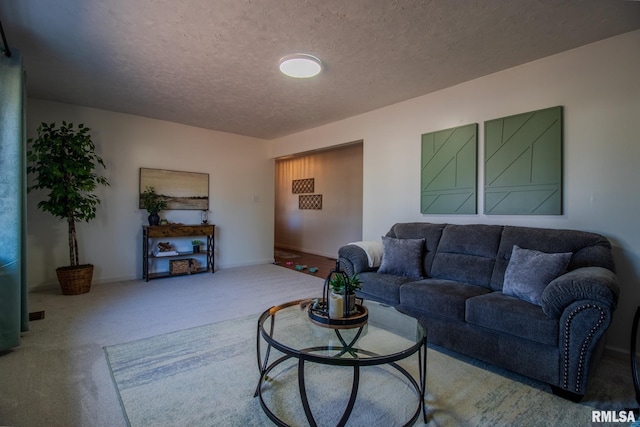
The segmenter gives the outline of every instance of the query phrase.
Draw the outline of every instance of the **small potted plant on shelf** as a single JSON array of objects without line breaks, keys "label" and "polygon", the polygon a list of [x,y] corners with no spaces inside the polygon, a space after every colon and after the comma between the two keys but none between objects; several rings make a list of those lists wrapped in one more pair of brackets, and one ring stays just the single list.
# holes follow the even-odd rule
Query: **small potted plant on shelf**
[{"label": "small potted plant on shelf", "polygon": [[79,264],[79,252],[75,225],[77,221],[89,221],[95,218],[96,208],[101,200],[92,192],[100,185],[109,185],[107,179],[94,171],[99,164],[106,169],[104,162],[95,152],[95,146],[89,133],[90,129],[79,123],[77,130],[73,124],[63,121],[59,128],[53,123],[49,124],[43,123],[37,129],[38,138],[28,140],[31,145],[27,152],[27,172],[34,175],[34,182],[28,187],[28,191],[40,189],[49,191],[46,199],[39,202],[36,206],[42,210],[67,221],[70,265],[55,269],[63,294],[68,295],[82,294],[90,291],[93,273],[93,264]]},{"label": "small potted plant on shelf", "polygon": [[156,193],[154,187],[150,187],[148,186],[140,196],[141,203],[142,207],[148,211],[149,215],[148,217],[149,225],[158,225],[160,221],[159,212],[167,208],[167,201],[161,196]]},{"label": "small potted plant on shelf", "polygon": [[200,246],[203,245],[203,241],[197,239],[191,241],[193,248],[193,253],[199,253],[200,251]]}]

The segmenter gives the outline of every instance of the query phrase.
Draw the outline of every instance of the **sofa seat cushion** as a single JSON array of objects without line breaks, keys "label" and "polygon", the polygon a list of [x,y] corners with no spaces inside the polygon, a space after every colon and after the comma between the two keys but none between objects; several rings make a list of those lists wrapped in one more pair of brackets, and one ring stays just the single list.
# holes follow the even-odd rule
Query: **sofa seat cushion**
[{"label": "sofa seat cushion", "polygon": [[380,300],[390,304],[396,305],[400,303],[399,290],[401,285],[402,285],[415,279],[402,276],[390,275],[371,272],[364,272],[357,275],[361,279],[362,293],[370,295],[375,295],[377,300]]},{"label": "sofa seat cushion", "polygon": [[400,302],[403,307],[415,307],[421,310],[439,315],[443,317],[453,318],[463,322],[465,318],[465,301],[469,298],[485,294],[492,291],[484,287],[442,279],[426,279],[405,284],[400,289]]},{"label": "sofa seat cushion", "polygon": [[556,319],[551,319],[543,313],[541,307],[527,302],[515,297],[506,295],[498,291],[487,294],[470,298],[466,302],[466,322],[472,324],[547,345],[558,346],[558,323]]}]

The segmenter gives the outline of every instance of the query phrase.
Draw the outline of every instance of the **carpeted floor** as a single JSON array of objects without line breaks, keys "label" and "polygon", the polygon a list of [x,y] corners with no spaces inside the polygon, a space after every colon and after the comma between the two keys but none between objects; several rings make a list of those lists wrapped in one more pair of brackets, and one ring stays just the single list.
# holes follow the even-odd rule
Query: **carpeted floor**
[{"label": "carpeted floor", "polygon": [[[234,426],[259,426],[271,424],[253,396],[258,378],[255,344],[257,314],[162,335],[104,348],[123,407],[131,426],[215,425]],[[513,375],[504,376],[480,367],[473,360],[456,358],[437,350],[429,349],[427,375],[429,426],[574,426],[597,425],[591,423],[592,409],[619,410],[637,406],[633,398],[633,388],[627,368],[620,361],[605,359],[593,379],[588,393],[583,402],[576,404],[549,394],[545,385]],[[392,372],[377,368],[365,368],[362,372],[358,400],[348,426],[397,425],[394,420],[407,418],[416,409],[416,395]],[[352,372],[347,368],[330,368],[317,366],[308,371],[307,383],[316,417],[324,421],[321,425],[334,425],[346,402],[348,392],[340,394],[335,390],[349,390]],[[265,394],[271,408],[292,425],[307,425],[299,401],[295,364],[289,364],[274,373]],[[417,362],[409,359],[403,366],[416,374]]]},{"label": "carpeted floor", "polygon": [[[19,427],[41,426],[54,427],[84,426],[99,427],[123,427],[127,425],[105,356],[104,348],[159,337],[229,320],[257,314],[266,308],[284,301],[320,295],[324,279],[268,264],[219,270],[214,274],[181,276],[148,282],[137,280],[94,284],[90,293],[71,297],[61,295],[58,288],[30,293],[29,311],[46,310],[46,318],[30,323],[31,330],[23,335],[21,345],[9,353],[0,356],[0,379],[5,386],[0,393],[0,425]],[[465,398],[474,403],[472,396],[486,395],[481,407],[508,412],[503,406],[511,400],[503,398],[509,389],[490,389],[488,380],[504,378],[485,370],[472,370],[473,374],[457,383],[448,383],[448,377],[457,377],[458,373],[434,368],[437,357],[430,354],[429,383],[431,392],[427,402],[434,419],[429,425],[481,425],[490,423],[473,417],[481,411],[465,409]],[[232,407],[235,412],[241,403],[246,411],[257,415],[260,425],[268,425],[252,392],[257,380],[253,319],[248,325],[251,342],[241,341],[240,349],[229,371],[230,381],[205,381],[215,386],[209,395],[197,393],[199,382],[175,387],[189,394],[195,407],[203,399],[210,410],[212,396],[222,401],[215,417],[224,417],[224,408]],[[588,394],[583,403],[576,405],[560,400],[565,405],[584,409],[597,403],[610,411],[627,405],[633,396],[628,362],[605,357],[590,385]],[[548,418],[544,402],[556,398],[547,393],[533,392],[526,398],[532,408],[527,412],[522,401],[517,406],[522,412],[520,425],[562,425]],[[227,389],[238,384],[251,388],[248,398],[231,402],[223,400]],[[234,421],[217,423],[215,418],[197,426],[237,426]],[[153,401],[166,397],[163,393],[141,393],[144,399]],[[596,425],[584,420],[582,414],[572,425]],[[452,417],[465,413],[473,414],[470,420]],[[157,425],[167,426],[169,421],[160,421]]]},{"label": "carpeted floor", "polygon": [[30,293],[29,311],[45,310],[45,318],[31,323],[31,330],[23,335],[21,345],[9,353],[0,356],[0,426],[25,427],[126,427],[126,423],[106,360],[103,347],[182,330],[257,313],[282,301],[316,296],[322,292],[323,279],[269,264],[218,270],[214,273],[172,277],[148,282],[137,280],[94,284],[90,293],[74,296],[61,295],[59,288]]}]

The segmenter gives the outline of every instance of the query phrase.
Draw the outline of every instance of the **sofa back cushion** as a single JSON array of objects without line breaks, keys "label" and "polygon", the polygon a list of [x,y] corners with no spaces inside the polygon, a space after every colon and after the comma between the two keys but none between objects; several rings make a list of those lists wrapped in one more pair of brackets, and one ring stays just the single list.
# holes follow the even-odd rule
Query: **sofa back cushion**
[{"label": "sofa back cushion", "polygon": [[446,224],[433,260],[430,277],[457,281],[486,287],[490,288],[491,281],[503,226],[477,224],[471,225],[460,225]]},{"label": "sofa back cushion", "polygon": [[386,235],[396,238],[426,239],[423,254],[424,277],[452,280],[488,287],[494,290],[502,290],[505,273],[514,245],[527,249],[550,253],[572,252],[572,256],[567,268],[568,272],[581,267],[593,266],[602,267],[615,272],[610,243],[604,236],[589,232],[570,230],[477,224],[465,225],[421,223],[396,223]]},{"label": "sofa back cushion", "polygon": [[438,246],[445,224],[415,223],[396,223],[385,236],[402,239],[424,239],[423,260],[422,259],[423,272],[426,277],[431,277],[431,269],[435,252]]},{"label": "sofa back cushion", "polygon": [[505,274],[513,249],[514,245],[524,248],[549,253],[562,253],[571,252],[572,254],[567,270],[571,271],[577,268],[589,266],[599,266],[615,272],[610,242],[603,236],[594,233],[572,230],[504,226],[496,261],[491,279],[491,288],[495,290],[502,290]]}]

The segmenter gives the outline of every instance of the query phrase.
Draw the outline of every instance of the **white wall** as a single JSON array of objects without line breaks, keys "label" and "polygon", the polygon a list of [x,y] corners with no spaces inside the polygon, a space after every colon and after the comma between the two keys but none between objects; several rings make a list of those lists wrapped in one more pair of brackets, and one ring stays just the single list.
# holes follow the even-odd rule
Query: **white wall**
[{"label": "white wall", "polygon": [[[271,141],[271,157],[325,147],[333,141],[364,140],[364,177],[363,238],[376,239],[396,222],[409,221],[500,224],[577,229],[602,233],[612,241],[622,295],[608,338],[609,349],[628,351],[631,323],[636,306],[640,304],[640,227],[637,219],[640,212],[640,75],[640,31],[635,31],[458,85],[450,88],[345,120]],[[483,214],[483,162],[479,160],[479,214],[459,216],[420,215],[420,134],[472,123],[479,123],[479,159],[484,159],[483,122],[487,120],[558,105],[564,106],[564,214],[560,216],[488,216]]]},{"label": "white wall", "polygon": [[[278,160],[275,167],[275,245],[282,248],[293,249],[328,257],[337,257],[338,249],[344,244],[362,239],[362,143],[311,153],[300,157]],[[292,194],[292,180],[314,178],[315,187],[313,194],[321,194],[323,198],[322,210],[299,210],[298,194]]]},{"label": "white wall", "polygon": [[[94,283],[126,279],[142,278],[142,225],[147,223],[147,211],[138,209],[139,167],[210,173],[210,222],[216,224],[216,267],[222,268],[268,262],[273,260],[274,184],[274,161],[268,158],[265,140],[218,132],[135,116],[38,100],[28,99],[28,137],[34,137],[37,126],[42,122],[82,122],[91,129],[94,142],[107,167],[105,173],[111,185],[98,190],[103,203],[98,208],[96,219],[89,223],[78,224],[81,263],[95,264]],[[28,197],[27,241],[29,288],[46,286],[57,283],[55,267],[69,265],[66,222],[36,209],[39,194],[32,192]],[[165,211],[160,215],[172,221],[193,224],[201,223],[200,211]]]}]

